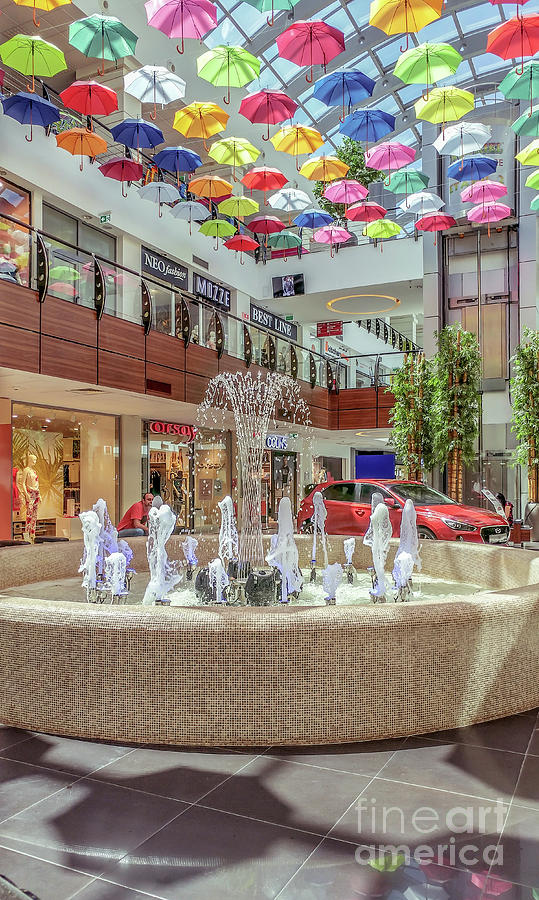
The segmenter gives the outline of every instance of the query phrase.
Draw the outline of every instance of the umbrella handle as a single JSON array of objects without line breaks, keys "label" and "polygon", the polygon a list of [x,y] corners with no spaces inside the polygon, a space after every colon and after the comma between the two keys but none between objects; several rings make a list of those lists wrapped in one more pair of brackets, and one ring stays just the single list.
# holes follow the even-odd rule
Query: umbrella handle
[{"label": "umbrella handle", "polygon": [[[264,206],[269,206],[269,202],[267,198],[267,194],[265,190],[264,193]],[[251,190],[251,194],[252,196],[252,192]]]},{"label": "umbrella handle", "polygon": [[268,135],[263,135],[262,138],[262,140],[267,142],[268,141],[270,140],[270,124],[268,121],[267,134]]},{"label": "umbrella handle", "polygon": [[180,53],[180,55],[184,54],[185,50],[183,37],[182,36],[181,46],[181,50],[179,44],[176,45],[176,49],[179,55]]},{"label": "umbrella handle", "polygon": [[34,0],[33,11],[33,22],[35,27],[38,28],[40,27],[40,22],[36,18],[36,4],[35,0]]},{"label": "umbrella handle", "polygon": [[299,173],[301,169],[301,166],[298,164],[299,162],[296,154],[296,169]]},{"label": "umbrella handle", "polygon": [[162,210],[161,202],[159,202],[159,210],[158,217],[161,218],[163,217]]},{"label": "umbrella handle", "polygon": [[272,13],[271,20],[268,16],[266,20],[269,27],[273,27],[273,26],[275,22],[274,13],[272,9]]},{"label": "umbrella handle", "polygon": [[122,182],[121,190],[122,192],[122,197],[127,199],[128,193],[127,189],[125,189],[125,184],[126,183]]},{"label": "umbrella handle", "polygon": [[306,82],[310,84],[312,83],[314,78],[313,68],[311,65],[310,76],[308,73],[305,77]]},{"label": "umbrella handle", "polygon": [[330,243],[330,257],[332,260],[335,256],[334,248],[333,243]]},{"label": "umbrella handle", "polygon": [[84,160],[82,156],[81,157],[81,162],[80,160],[79,169],[81,173],[83,170],[84,164]]},{"label": "umbrella handle", "polygon": [[240,265],[244,266],[245,264],[243,257],[243,253],[241,251],[240,254]]},{"label": "umbrella handle", "polygon": [[25,139],[27,142],[31,142],[33,137],[33,131],[32,110],[32,106],[30,109],[30,136],[26,135],[25,134]]},{"label": "umbrella handle", "polygon": [[228,88],[227,97],[223,97],[223,102],[227,105],[229,105],[231,101],[230,100],[230,88]]}]

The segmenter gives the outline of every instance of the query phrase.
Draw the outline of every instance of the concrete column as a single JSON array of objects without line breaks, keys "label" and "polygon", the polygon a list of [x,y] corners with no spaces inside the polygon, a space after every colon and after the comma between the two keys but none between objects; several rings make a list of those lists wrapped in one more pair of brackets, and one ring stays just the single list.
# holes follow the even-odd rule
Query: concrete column
[{"label": "concrete column", "polygon": [[124,512],[135,502],[141,499],[141,449],[142,421],[140,417],[131,415],[121,415],[120,420],[120,506],[119,517],[123,516]]},{"label": "concrete column", "polygon": [[11,400],[4,398],[0,398],[0,540],[11,540],[12,536],[12,443],[11,420],[12,407]]}]

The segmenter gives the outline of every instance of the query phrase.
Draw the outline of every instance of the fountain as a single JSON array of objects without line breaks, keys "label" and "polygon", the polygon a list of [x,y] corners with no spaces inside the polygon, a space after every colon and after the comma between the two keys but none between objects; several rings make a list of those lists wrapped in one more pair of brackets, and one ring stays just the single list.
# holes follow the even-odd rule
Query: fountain
[{"label": "fountain", "polygon": [[420,572],[421,568],[420,547],[416,521],[416,511],[413,503],[409,498],[405,503],[401,523],[399,548],[394,560],[393,577],[397,591],[396,600],[407,601],[412,595],[412,574],[415,566]]},{"label": "fountain", "polygon": [[336,593],[338,588],[342,582],[343,578],[343,569],[341,564],[337,562],[327,566],[326,567],[323,574],[323,586],[325,594],[325,601],[326,605],[336,605]]},{"label": "fountain", "polygon": [[343,547],[346,561],[345,569],[348,583],[353,585],[354,579],[355,569],[353,565],[353,557],[356,546],[356,539],[353,537],[345,539],[343,543]]},{"label": "fountain", "polygon": [[182,550],[184,555],[187,568],[186,571],[186,581],[192,581],[194,567],[199,563],[196,554],[196,550],[198,546],[198,540],[192,536],[188,536],[182,543]]},{"label": "fountain", "polygon": [[112,553],[106,558],[105,562],[104,583],[102,588],[103,592],[110,593],[110,603],[118,602],[126,597],[128,593],[126,589],[126,557],[120,550]]},{"label": "fountain", "polygon": [[174,530],[176,522],[176,516],[167,504],[163,504],[158,508],[152,507],[149,512],[148,519],[148,530],[147,553],[150,575],[150,579],[145,592],[143,600],[143,605],[160,605],[167,604],[171,601],[166,599],[168,593],[173,590],[181,579],[181,575],[177,570],[176,564],[169,561],[166,549],[166,544]]},{"label": "fountain", "polygon": [[218,553],[219,557],[222,561],[225,570],[228,570],[229,563],[238,560],[239,548],[239,542],[232,498],[227,495],[223,500],[218,503],[221,514],[221,523],[219,535],[219,549]]},{"label": "fountain", "polygon": [[371,496],[371,514],[368,528],[364,536],[363,540],[363,544],[372,548],[373,533],[372,526],[372,517],[375,509],[379,504],[383,503],[383,495],[379,492],[375,491]]},{"label": "fountain", "polygon": [[324,566],[328,567],[328,559],[325,527],[325,523],[327,516],[327,510],[325,506],[324,499],[320,491],[313,494],[313,504],[314,510],[312,518],[313,528],[313,542],[311,562],[311,584],[316,581],[317,538],[319,533],[324,557]]},{"label": "fountain", "polygon": [[97,571],[99,542],[101,531],[101,524],[98,515],[94,510],[79,513],[79,518],[81,522],[84,545],[84,553],[78,571],[83,574],[82,587],[86,589],[87,598],[87,602],[95,602],[95,598],[97,589]]},{"label": "fountain", "polygon": [[373,569],[372,573],[373,579],[370,595],[373,602],[386,603],[385,565],[392,535],[392,529],[388,509],[384,502],[377,504],[371,516],[370,526],[372,530],[372,546]]},{"label": "fountain", "polygon": [[217,603],[226,603],[227,599],[225,592],[230,583],[229,578],[223,565],[221,558],[217,557],[209,563],[208,570],[208,581],[212,600]]},{"label": "fountain", "polygon": [[278,533],[273,536],[271,549],[266,558],[268,564],[278,569],[281,575],[281,603],[289,603],[290,595],[298,596],[303,584],[303,578],[299,566],[299,555],[294,536],[294,529],[291,504],[289,497],[282,497],[279,504],[278,515]]}]

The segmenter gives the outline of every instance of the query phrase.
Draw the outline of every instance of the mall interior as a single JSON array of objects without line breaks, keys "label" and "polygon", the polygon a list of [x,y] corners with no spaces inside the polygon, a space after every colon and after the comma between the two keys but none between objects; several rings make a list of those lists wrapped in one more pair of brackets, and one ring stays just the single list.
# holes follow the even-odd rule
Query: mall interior
[{"label": "mall interior", "polygon": [[20,0],[0,0],[0,724],[0,898],[46,900],[273,900],[539,900],[539,80],[539,0]]}]

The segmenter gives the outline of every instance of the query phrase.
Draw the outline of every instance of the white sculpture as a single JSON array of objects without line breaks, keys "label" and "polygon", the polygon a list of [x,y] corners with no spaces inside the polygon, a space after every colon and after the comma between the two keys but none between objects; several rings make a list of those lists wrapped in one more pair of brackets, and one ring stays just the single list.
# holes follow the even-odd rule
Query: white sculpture
[{"label": "white sculpture", "polygon": [[219,549],[218,554],[226,570],[230,561],[237,560],[239,551],[239,541],[234,512],[234,508],[232,498],[227,495],[218,504],[221,514],[221,523],[219,535]]},{"label": "white sculpture", "polygon": [[313,541],[311,567],[311,582],[314,582],[316,578],[316,569],[317,538],[319,532],[324,558],[324,567],[328,567],[328,559],[325,526],[327,515],[327,511],[321,491],[316,491],[313,496],[313,505],[314,509],[312,518],[313,530]]},{"label": "white sculpture", "polygon": [[363,540],[363,544],[367,546],[372,547],[373,536],[372,523],[372,518],[374,511],[379,504],[383,503],[383,495],[379,492],[374,492],[371,497],[371,514],[368,528],[364,536]]},{"label": "white sculpture", "polygon": [[198,540],[192,536],[187,536],[185,540],[181,544],[187,567],[187,571],[186,576],[188,581],[191,581],[193,576],[193,568],[197,566],[198,562],[196,554],[196,550],[198,546]]},{"label": "white sculpture", "polygon": [[397,590],[397,600],[406,601],[412,593],[412,584],[411,580],[414,567],[421,571],[420,547],[416,519],[416,511],[413,503],[409,498],[405,504],[402,515],[399,548],[395,557],[393,572],[393,576]]},{"label": "white sculpture", "polygon": [[229,579],[224,567],[221,559],[217,557],[209,563],[209,585],[216,602],[221,603],[227,602],[223,591],[229,586]]},{"label": "white sculpture", "polygon": [[377,505],[371,517],[372,535],[372,550],[373,566],[375,575],[371,592],[372,602],[386,602],[385,565],[392,535],[392,528],[389,515],[389,510],[383,501]]},{"label": "white sculpture", "polygon": [[86,588],[88,603],[90,599],[90,592],[95,591],[97,583],[97,566],[100,536],[101,532],[101,524],[98,516],[95,511],[92,510],[79,513],[79,518],[81,522],[84,544],[84,554],[78,571],[83,574],[82,586]]},{"label": "white sculpture", "polygon": [[323,586],[325,593],[325,599],[326,605],[336,605],[336,592],[342,582],[343,576],[343,569],[340,563],[335,563],[326,567],[323,574]]},{"label": "white sculpture", "polygon": [[346,571],[348,583],[352,584],[354,579],[354,574],[353,557],[356,545],[356,539],[352,536],[351,538],[345,539],[343,543],[343,547],[346,561]]},{"label": "white sculpture", "polygon": [[143,605],[154,605],[162,603],[167,595],[178,583],[181,579],[181,574],[177,572],[176,565],[170,562],[166,550],[166,545],[175,528],[176,516],[167,504],[163,504],[160,508],[151,507],[148,516],[148,530],[147,553],[150,575],[150,580],[146,589],[143,600]]},{"label": "white sculpture", "polygon": [[111,594],[111,603],[115,597],[126,594],[125,586],[126,574],[126,560],[125,555],[119,551],[110,554],[105,561],[105,581],[103,588]]},{"label": "white sculpture", "polygon": [[108,513],[107,502],[101,498],[93,505],[93,511],[97,514],[100,524],[100,531],[97,566],[97,571],[98,575],[102,576],[104,572],[105,560],[108,555],[118,551],[118,533],[112,522]]},{"label": "white sculpture", "polygon": [[295,541],[291,502],[288,497],[282,497],[279,503],[278,514],[278,533],[272,536],[270,553],[265,557],[268,564],[277,568],[281,574],[281,603],[287,603],[291,594],[300,592],[304,582],[299,567],[299,554]]}]

